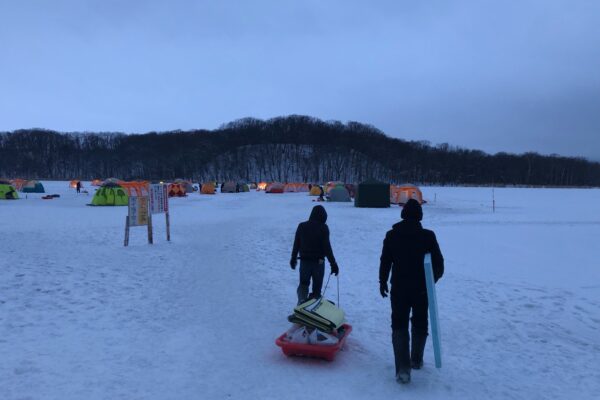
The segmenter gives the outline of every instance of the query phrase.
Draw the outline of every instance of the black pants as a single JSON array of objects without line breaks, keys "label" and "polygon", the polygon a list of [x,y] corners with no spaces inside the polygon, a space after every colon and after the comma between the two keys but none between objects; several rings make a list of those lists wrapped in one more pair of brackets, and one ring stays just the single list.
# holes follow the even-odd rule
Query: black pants
[{"label": "black pants", "polygon": [[[428,329],[428,300],[426,291],[417,291],[408,289],[392,288],[391,292],[392,320],[392,331],[400,330],[408,333],[409,319],[410,319],[412,332],[418,332],[427,335]],[[412,310],[412,319],[411,317]]]},{"label": "black pants", "polygon": [[324,261],[314,260],[300,260],[300,268],[299,272],[300,278],[300,282],[297,290],[298,302],[299,304],[305,300],[308,296],[310,283],[312,278],[312,292],[314,296],[320,296],[324,277]]}]

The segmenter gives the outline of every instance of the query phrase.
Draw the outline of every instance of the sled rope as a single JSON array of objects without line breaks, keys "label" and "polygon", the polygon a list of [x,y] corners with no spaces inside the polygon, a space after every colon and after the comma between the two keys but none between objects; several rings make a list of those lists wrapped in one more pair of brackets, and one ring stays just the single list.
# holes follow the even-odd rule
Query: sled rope
[{"label": "sled rope", "polygon": [[[327,291],[331,275],[329,273],[327,281],[324,287],[323,292],[320,299],[317,301],[319,302],[326,297],[325,296],[325,295]],[[337,306],[340,307],[340,295],[339,280],[339,276],[336,276],[337,285]]]},{"label": "sled rope", "polygon": [[336,275],[337,285],[337,304],[338,308],[341,308],[340,302],[339,289],[339,276]]}]

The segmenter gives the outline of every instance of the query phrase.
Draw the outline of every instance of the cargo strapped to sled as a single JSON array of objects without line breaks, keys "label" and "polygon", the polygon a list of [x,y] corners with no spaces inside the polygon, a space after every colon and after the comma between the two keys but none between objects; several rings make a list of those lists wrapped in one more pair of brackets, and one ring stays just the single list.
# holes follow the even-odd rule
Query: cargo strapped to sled
[{"label": "cargo strapped to sled", "polygon": [[344,311],[339,308],[333,303],[322,297],[318,299],[311,299],[297,306],[294,310],[294,316],[305,323],[327,331],[337,329],[344,324]]},{"label": "cargo strapped to sled", "polygon": [[300,317],[295,314],[291,314],[293,315],[288,316],[288,321],[294,324],[298,324],[312,328],[320,329],[320,330],[328,332],[332,331],[332,330],[329,325],[319,323],[304,317]]}]

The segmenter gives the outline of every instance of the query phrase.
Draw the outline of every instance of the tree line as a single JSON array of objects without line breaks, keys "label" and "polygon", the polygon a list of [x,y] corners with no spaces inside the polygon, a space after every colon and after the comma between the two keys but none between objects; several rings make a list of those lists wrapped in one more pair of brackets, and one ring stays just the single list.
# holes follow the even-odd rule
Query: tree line
[{"label": "tree line", "polygon": [[334,180],[357,182],[372,178],[393,183],[405,183],[455,185],[529,185],[552,186],[600,186],[600,164],[575,157],[545,156],[532,152],[521,154],[498,153],[494,155],[444,144],[433,146],[426,142],[408,141],[389,137],[373,126],[354,122],[324,121],[311,117],[294,115],[266,120],[247,118],[228,123],[214,130],[172,131],[130,135],[119,133],[63,133],[40,129],[31,129],[0,133],[0,177],[55,180],[79,178],[87,180],[112,177],[128,180],[167,180],[185,178],[198,182],[211,180],[305,182],[321,182]]}]

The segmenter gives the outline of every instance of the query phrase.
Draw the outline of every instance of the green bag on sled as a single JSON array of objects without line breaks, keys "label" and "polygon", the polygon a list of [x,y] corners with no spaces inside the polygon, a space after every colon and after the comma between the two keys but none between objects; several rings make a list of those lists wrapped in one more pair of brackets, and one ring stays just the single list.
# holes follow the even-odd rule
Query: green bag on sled
[{"label": "green bag on sled", "polygon": [[337,329],[342,326],[345,320],[344,311],[336,306],[335,304],[322,297],[318,299],[311,299],[295,307],[294,312],[294,317],[298,320],[307,325],[311,325],[320,329],[327,331],[331,331]]}]

